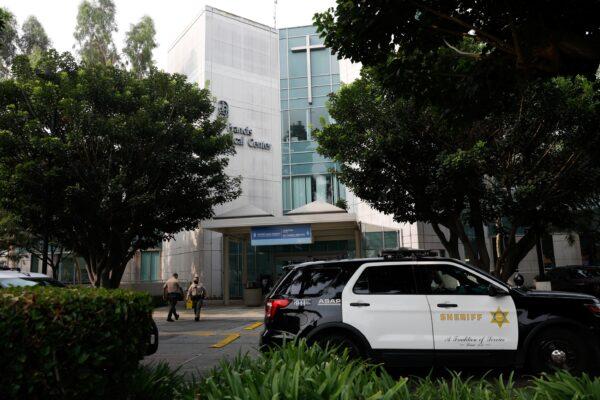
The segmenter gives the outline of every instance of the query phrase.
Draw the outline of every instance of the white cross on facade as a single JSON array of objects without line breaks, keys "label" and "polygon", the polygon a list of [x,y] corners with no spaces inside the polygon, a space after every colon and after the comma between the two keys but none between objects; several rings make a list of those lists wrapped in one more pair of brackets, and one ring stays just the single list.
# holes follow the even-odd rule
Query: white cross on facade
[{"label": "white cross on facade", "polygon": [[308,103],[312,105],[312,90],[311,67],[311,63],[310,54],[311,50],[318,50],[326,48],[324,44],[320,44],[310,45],[310,36],[306,34],[305,39],[305,46],[292,47],[291,50],[293,52],[297,52],[306,51],[307,68],[308,88]]}]

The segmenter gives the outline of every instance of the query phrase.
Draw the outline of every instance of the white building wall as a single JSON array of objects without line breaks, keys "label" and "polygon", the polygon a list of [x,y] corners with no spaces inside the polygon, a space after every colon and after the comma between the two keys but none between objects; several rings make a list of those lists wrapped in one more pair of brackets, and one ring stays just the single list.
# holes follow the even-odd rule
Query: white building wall
[{"label": "white building wall", "polygon": [[[244,140],[243,146],[236,146],[236,155],[230,158],[230,163],[226,170],[227,175],[242,177],[242,194],[238,199],[215,208],[215,215],[249,204],[253,205],[275,215],[282,215],[281,192],[281,165],[278,32],[272,28],[208,6],[184,31],[169,51],[168,71],[185,74],[189,80],[209,89],[216,101],[225,100],[230,108],[228,122],[233,126],[252,129],[252,136],[233,135]],[[178,272],[181,280],[188,281],[196,273],[200,275],[210,297],[222,297],[222,235],[199,228],[197,230],[179,233],[172,241],[163,244],[162,255],[162,278],[167,279],[173,272]],[[270,150],[249,147],[247,142],[250,138],[271,144]]]}]

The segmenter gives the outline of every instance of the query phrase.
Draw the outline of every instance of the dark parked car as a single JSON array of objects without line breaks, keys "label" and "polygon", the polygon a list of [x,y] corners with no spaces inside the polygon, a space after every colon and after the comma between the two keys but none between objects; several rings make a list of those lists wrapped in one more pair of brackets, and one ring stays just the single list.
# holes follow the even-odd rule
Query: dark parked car
[{"label": "dark parked car", "polygon": [[578,266],[562,266],[551,269],[546,272],[547,279],[551,282],[552,290],[569,292],[584,293],[596,296],[600,296],[600,267]]}]

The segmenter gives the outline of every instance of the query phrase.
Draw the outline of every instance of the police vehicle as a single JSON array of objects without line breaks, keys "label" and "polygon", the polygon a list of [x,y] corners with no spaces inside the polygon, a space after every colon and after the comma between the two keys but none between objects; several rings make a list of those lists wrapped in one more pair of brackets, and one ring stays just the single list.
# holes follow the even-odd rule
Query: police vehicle
[{"label": "police vehicle", "polygon": [[[596,366],[600,349],[600,301],[593,296],[573,293],[532,291],[510,286],[489,274],[458,260],[438,257],[427,251],[400,249],[385,252],[378,258],[303,263],[292,267],[267,297],[265,313],[265,328],[260,339],[262,349],[298,338],[306,338],[309,343],[334,344],[348,350],[351,355],[365,357],[391,366],[498,367],[529,367],[534,373],[559,368],[575,371],[582,371]],[[517,285],[523,285],[523,277],[517,274],[514,279]]]}]

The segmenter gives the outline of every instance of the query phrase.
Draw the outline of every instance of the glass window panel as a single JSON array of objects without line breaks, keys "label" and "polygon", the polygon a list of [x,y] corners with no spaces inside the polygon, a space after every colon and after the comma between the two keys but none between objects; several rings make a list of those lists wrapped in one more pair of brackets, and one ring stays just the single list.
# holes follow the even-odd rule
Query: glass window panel
[{"label": "glass window panel", "polygon": [[326,158],[315,152],[308,152],[304,153],[291,153],[291,163],[293,164],[304,163],[325,162],[329,161]]},{"label": "glass window panel", "polygon": [[311,196],[311,189],[312,189],[310,176],[302,176],[298,177],[292,177],[292,208],[296,208],[306,204],[310,202]]},{"label": "glass window panel", "polygon": [[307,73],[306,52],[289,52],[289,74],[290,78],[303,77],[307,77]]},{"label": "glass window panel", "polygon": [[31,254],[30,265],[30,272],[38,272],[39,262],[39,258],[37,257],[33,254]]},{"label": "glass window panel", "polygon": [[319,201],[331,203],[333,202],[332,188],[331,181],[331,175],[318,175],[312,177],[312,201]]},{"label": "glass window panel", "polygon": [[308,96],[308,89],[306,88],[295,88],[290,90],[290,99],[305,98],[309,97]]},{"label": "glass window panel", "polygon": [[313,164],[296,164],[291,166],[292,175],[309,174],[325,174],[329,173],[334,163],[317,163]]},{"label": "glass window panel", "polygon": [[[284,39],[287,38],[288,34],[287,29],[280,29],[279,32],[279,37],[280,39]],[[284,42],[286,41],[284,40],[283,40]]]},{"label": "glass window panel", "polygon": [[289,144],[285,143],[283,144],[282,145],[282,152],[287,153],[290,151],[290,147]]},{"label": "glass window panel", "polygon": [[446,264],[441,264],[437,265],[424,265],[415,270],[415,276],[420,294],[443,294],[466,295],[486,295],[488,292],[489,282],[482,278],[464,269],[457,266]]},{"label": "glass window panel", "polygon": [[330,75],[330,52],[326,49],[321,50],[317,50],[311,51],[311,71],[312,75]]},{"label": "glass window panel", "polygon": [[283,89],[283,87],[280,92],[280,99],[283,100],[288,99],[289,97],[289,91],[287,89]]},{"label": "glass window panel", "polygon": [[308,81],[306,77],[302,77],[304,78],[294,78],[289,80],[290,86],[291,88],[302,87],[307,87],[308,85]]},{"label": "glass window panel", "polygon": [[290,110],[290,141],[296,141],[307,140],[306,119],[306,110]]},{"label": "glass window panel", "polygon": [[310,109],[310,123],[311,131],[315,130],[319,130],[323,128],[323,123],[329,123],[329,115],[326,108],[321,107],[315,108]]},{"label": "glass window panel", "polygon": [[[285,142],[289,142],[289,112],[287,111],[282,111],[281,116],[281,127],[282,141]],[[282,151],[287,151],[283,149],[282,149]]]},{"label": "glass window panel", "polygon": [[282,110],[286,110],[289,109],[289,103],[287,99],[283,100],[282,98],[281,103],[281,108]]},{"label": "glass window panel", "polygon": [[398,248],[398,235],[396,231],[388,231],[384,232],[384,248],[387,249],[393,249]]},{"label": "glass window panel", "polygon": [[290,166],[286,165],[283,165],[282,168],[282,175],[289,175],[291,174],[291,170]]},{"label": "glass window panel", "polygon": [[[288,40],[288,45],[290,49],[294,47],[305,47],[306,43],[306,39],[305,36],[301,36],[293,35],[297,37],[290,37]],[[301,51],[297,52],[305,55],[305,53]]]},{"label": "glass window panel", "polygon": [[415,289],[411,265],[392,265],[388,266],[384,266],[370,267],[365,269],[357,281],[353,288],[353,292],[357,294],[372,294],[383,295],[390,294],[394,295],[407,294],[415,294]]},{"label": "glass window panel", "polygon": [[310,35],[310,44],[313,45],[319,45],[324,44],[322,38],[320,38],[318,34],[312,34],[314,35]]},{"label": "glass window panel", "polygon": [[300,152],[315,151],[318,145],[316,142],[310,141],[308,142],[302,142],[292,143],[290,144],[291,148],[291,152]]},{"label": "glass window panel", "polygon": [[289,108],[292,109],[303,109],[304,113],[309,104],[307,98],[302,98],[300,99],[293,99],[289,101]]},{"label": "glass window panel", "polygon": [[312,89],[312,93],[313,97],[326,96],[333,92],[332,87],[330,86],[319,86],[317,87],[313,87]]},{"label": "glass window panel", "polygon": [[297,36],[303,35],[302,36],[314,34],[316,33],[316,27],[312,25],[308,25],[308,26],[295,27],[287,29],[289,38],[290,37]]},{"label": "glass window panel", "polygon": [[320,297],[332,298],[332,294],[326,294],[335,291],[333,283],[340,273],[340,269],[336,268],[324,268],[322,269],[313,269],[309,271],[305,271],[301,270],[293,274],[280,286],[282,289],[278,294],[293,298]]},{"label": "glass window panel", "polygon": [[280,79],[280,89],[288,89],[288,79]]},{"label": "glass window panel", "polygon": [[[338,74],[340,73],[339,66],[339,61],[335,55],[332,55],[331,58],[331,73],[334,74]],[[338,81],[339,83],[339,79],[338,77]]]},{"label": "glass window panel", "polygon": [[331,83],[331,79],[330,75],[324,75],[320,76],[313,76],[312,79],[312,85],[317,86],[323,86],[330,85]]},{"label": "glass window panel", "polygon": [[287,63],[287,45],[286,40],[280,40],[279,43],[280,65],[280,77],[285,78],[287,77],[288,68]]},{"label": "glass window panel", "polygon": [[326,107],[327,102],[329,99],[329,97],[327,96],[315,97],[313,95],[313,101],[312,106],[315,107]]},{"label": "glass window panel", "polygon": [[283,208],[287,210],[291,209],[292,202],[290,197],[291,195],[290,189],[291,191],[291,183],[290,178],[284,178],[282,179],[283,201]]}]

